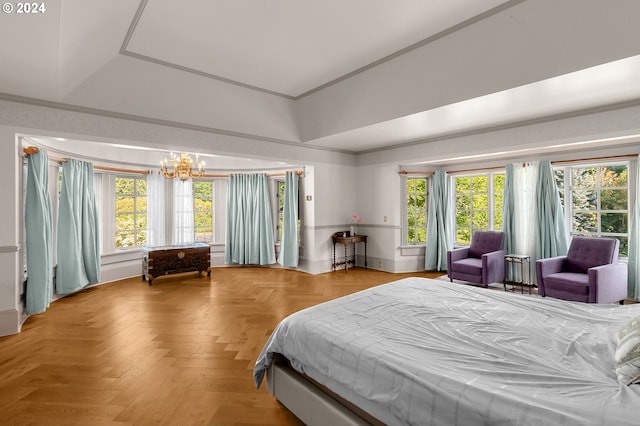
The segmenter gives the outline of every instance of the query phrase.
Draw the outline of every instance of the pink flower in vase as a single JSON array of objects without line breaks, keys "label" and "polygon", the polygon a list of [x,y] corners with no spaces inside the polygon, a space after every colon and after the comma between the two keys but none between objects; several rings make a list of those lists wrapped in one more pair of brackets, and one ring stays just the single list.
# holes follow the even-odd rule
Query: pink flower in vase
[{"label": "pink flower in vase", "polygon": [[355,232],[353,224],[356,223],[361,223],[362,221],[362,220],[358,215],[357,213],[354,213],[351,218],[350,234],[351,236],[355,235]]}]

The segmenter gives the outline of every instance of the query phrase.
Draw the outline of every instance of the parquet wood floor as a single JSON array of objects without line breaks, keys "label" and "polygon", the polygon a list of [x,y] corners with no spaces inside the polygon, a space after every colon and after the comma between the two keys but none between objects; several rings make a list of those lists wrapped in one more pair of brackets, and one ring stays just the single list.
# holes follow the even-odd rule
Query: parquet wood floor
[{"label": "parquet wood floor", "polygon": [[359,269],[314,275],[284,269],[231,267],[214,269],[210,278],[192,273],[159,278],[150,286],[139,278],[118,281],[83,291],[55,302],[46,312],[28,318],[21,334],[0,338],[0,424],[33,425],[190,425],[194,424],[233,425],[299,425],[299,421],[270,395],[264,386],[257,391],[253,382],[252,369],[261,348],[279,321],[297,310],[369,287],[409,276],[435,277],[442,273],[391,274],[377,271]]}]

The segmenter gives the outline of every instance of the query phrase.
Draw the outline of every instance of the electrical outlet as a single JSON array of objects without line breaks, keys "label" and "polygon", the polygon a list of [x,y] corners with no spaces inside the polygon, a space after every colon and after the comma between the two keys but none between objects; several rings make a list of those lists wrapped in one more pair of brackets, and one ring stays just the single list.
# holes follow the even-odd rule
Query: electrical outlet
[{"label": "electrical outlet", "polygon": [[378,268],[381,269],[383,268],[383,264],[382,261],[379,261],[378,264]]},{"label": "electrical outlet", "polygon": [[385,221],[383,222],[388,222],[388,216],[385,215],[383,219]]}]

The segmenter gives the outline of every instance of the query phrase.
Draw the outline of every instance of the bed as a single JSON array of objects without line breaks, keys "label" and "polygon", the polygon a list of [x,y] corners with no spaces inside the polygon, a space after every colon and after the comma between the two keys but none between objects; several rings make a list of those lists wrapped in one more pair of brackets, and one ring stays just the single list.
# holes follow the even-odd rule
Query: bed
[{"label": "bed", "polygon": [[260,387],[266,375],[268,390],[306,424],[513,425],[640,425],[640,384],[624,385],[618,381],[615,354],[618,347],[618,333],[633,318],[640,317],[640,305],[595,305],[503,292],[423,278],[406,278],[323,303],[290,315],[278,325],[264,346],[255,364],[254,375],[256,386]]}]

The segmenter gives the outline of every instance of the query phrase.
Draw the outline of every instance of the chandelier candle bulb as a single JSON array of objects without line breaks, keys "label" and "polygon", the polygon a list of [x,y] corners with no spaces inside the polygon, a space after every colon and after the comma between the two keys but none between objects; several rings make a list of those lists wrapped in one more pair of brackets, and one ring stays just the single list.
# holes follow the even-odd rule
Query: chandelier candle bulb
[{"label": "chandelier candle bulb", "polygon": [[203,177],[205,171],[204,166],[204,162],[200,162],[196,154],[196,169],[192,169],[193,161],[188,153],[181,153],[179,160],[174,153],[170,153],[171,160],[170,162],[173,169],[171,172],[168,167],[169,161],[166,159],[161,162],[161,172],[164,177],[170,179],[177,177],[182,181],[185,181],[189,179],[195,179]]}]

